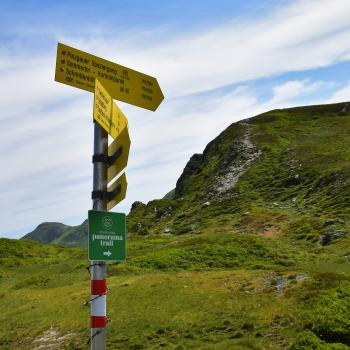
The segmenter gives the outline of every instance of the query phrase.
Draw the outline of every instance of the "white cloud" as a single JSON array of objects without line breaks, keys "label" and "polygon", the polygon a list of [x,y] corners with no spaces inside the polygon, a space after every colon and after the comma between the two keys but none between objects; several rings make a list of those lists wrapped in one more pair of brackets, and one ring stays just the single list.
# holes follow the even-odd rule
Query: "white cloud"
[{"label": "white cloud", "polygon": [[309,94],[314,93],[328,85],[324,82],[319,81],[315,82],[310,82],[307,80],[292,80],[277,86],[273,87],[273,97],[271,102],[272,104],[281,103],[286,103],[292,100],[301,95],[305,96]]},{"label": "white cloud", "polygon": [[338,90],[332,94],[331,98],[330,98],[325,102],[328,103],[336,103],[341,102],[350,101],[350,83],[347,84],[347,85]]},{"label": "white cloud", "polygon": [[[114,35],[97,39],[95,36],[92,42],[84,41],[82,46],[101,53],[110,58],[118,56],[118,62],[155,75],[159,80],[167,97],[183,95],[190,93],[212,89],[235,82],[269,76],[283,72],[301,70],[325,66],[348,58],[350,50],[350,43],[348,39],[350,32],[350,24],[348,20],[350,13],[350,2],[346,0],[322,0],[318,1],[297,1],[284,9],[278,9],[268,16],[258,20],[226,23],[220,27],[203,32],[159,42],[146,34],[141,45],[139,36],[133,44],[133,36],[129,37],[129,46],[123,41],[120,45]],[[68,38],[61,38],[70,42],[77,42]]]},{"label": "white cloud", "polygon": [[[344,0],[298,1],[284,9],[278,9],[269,16],[253,21],[236,21],[205,32],[179,37],[172,34],[168,41],[164,33],[130,36],[126,39],[98,36],[74,39],[59,36],[61,41],[156,76],[165,92],[166,99],[155,114],[121,103],[122,108],[129,119],[132,145],[127,174],[129,185],[127,198],[119,208],[127,209],[134,200],[146,201],[162,196],[172,188],[190,156],[196,152],[201,152],[207,143],[233,122],[273,108],[286,107],[304,96],[313,94],[325,88],[324,82],[307,79],[286,81],[271,88],[272,97],[267,101],[261,102],[251,84],[241,82],[295,70],[309,69],[332,64],[350,57],[349,26],[350,2]],[[43,221],[82,221],[91,205],[90,195],[92,182],[91,155],[92,151],[91,94],[54,82],[55,52],[51,51],[38,57],[31,53],[21,53],[18,44],[15,57],[9,48],[0,54],[0,70],[2,81],[0,94],[1,116],[0,142],[2,170],[0,174],[0,234],[38,224]],[[350,88],[346,87],[333,95],[333,101],[349,96]],[[236,83],[236,87],[207,92],[207,90]],[[206,93],[194,95],[187,94],[201,91]]]}]

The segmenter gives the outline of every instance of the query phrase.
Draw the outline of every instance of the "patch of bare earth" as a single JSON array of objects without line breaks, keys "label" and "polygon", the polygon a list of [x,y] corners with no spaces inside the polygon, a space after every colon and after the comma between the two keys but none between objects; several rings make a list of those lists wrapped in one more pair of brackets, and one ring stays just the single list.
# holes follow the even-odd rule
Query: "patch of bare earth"
[{"label": "patch of bare earth", "polygon": [[56,329],[52,328],[51,328],[47,330],[42,334],[34,339],[33,343],[34,347],[34,350],[40,350],[38,349],[47,350],[61,349],[63,345],[73,338],[76,334],[72,332],[65,333],[65,334]]}]

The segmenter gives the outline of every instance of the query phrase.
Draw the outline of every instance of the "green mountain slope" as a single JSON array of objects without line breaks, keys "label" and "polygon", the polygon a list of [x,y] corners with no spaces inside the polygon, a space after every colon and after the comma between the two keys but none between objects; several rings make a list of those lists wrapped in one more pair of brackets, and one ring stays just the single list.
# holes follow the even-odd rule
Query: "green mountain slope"
[{"label": "green mountain slope", "polygon": [[[108,265],[108,312],[107,349],[146,349],[263,350],[345,350],[350,348],[350,263],[349,213],[350,193],[350,109],[348,103],[272,111],[231,125],[207,146],[202,154],[194,155],[186,166],[173,191],[164,198],[147,203],[135,202],[128,217],[128,262]],[[0,305],[0,349],[85,349],[89,333],[89,309],[83,306],[83,300],[89,299],[89,276],[86,269],[88,264],[85,250],[54,245],[43,245],[27,240],[17,241],[0,239],[0,294],[3,301]],[[73,230],[66,228],[54,238],[65,244],[77,244],[85,234],[78,226]]]},{"label": "green mountain slope", "polygon": [[87,247],[87,238],[88,226],[88,222],[86,219],[82,224],[77,226],[69,227],[63,231],[61,235],[57,237],[57,238],[53,243],[62,245],[70,247]]},{"label": "green mountain slope", "polygon": [[32,240],[42,243],[51,243],[57,239],[68,226],[61,223],[53,222],[45,222],[41,224],[31,232],[22,237],[21,239],[25,239]]},{"label": "green mountain slope", "polygon": [[144,235],[166,233],[178,234],[203,232],[221,230],[272,236],[284,235],[289,238],[308,243],[324,243],[345,236],[349,230],[350,194],[349,180],[350,170],[350,117],[348,104],[321,105],[272,111],[232,125],[206,146],[203,154],[195,154],[187,164],[176,186],[174,199],[168,198],[152,201],[147,204],[135,203],[128,218],[130,232]]},{"label": "green mountain slope", "polygon": [[[163,199],[151,201],[146,205],[140,202],[135,202],[128,217],[128,232],[139,235],[198,233],[212,229],[224,229],[261,234],[276,235],[287,233],[307,242],[325,242],[344,236],[348,230],[348,222],[349,208],[347,204],[350,199],[349,184],[349,172],[350,144],[348,136],[350,127],[349,103],[303,107],[273,111],[233,124],[207,145],[203,153],[192,155],[177,183],[175,190],[170,191]],[[86,247],[87,231],[87,221],[81,225],[73,227],[64,227],[60,224],[48,223],[41,224],[31,233],[23,237],[44,243],[56,243],[68,246]]]}]

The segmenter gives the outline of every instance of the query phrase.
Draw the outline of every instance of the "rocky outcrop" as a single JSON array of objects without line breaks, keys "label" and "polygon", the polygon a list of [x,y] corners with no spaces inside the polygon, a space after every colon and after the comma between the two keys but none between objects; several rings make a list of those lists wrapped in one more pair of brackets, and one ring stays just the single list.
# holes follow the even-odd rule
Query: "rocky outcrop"
[{"label": "rocky outcrop", "polygon": [[322,240],[322,246],[330,244],[332,240],[343,237],[346,235],[345,232],[339,230],[335,230],[333,231],[327,232],[327,233],[323,235]]},{"label": "rocky outcrop", "polygon": [[[242,137],[233,141],[228,151],[221,160],[215,176],[210,183],[205,194],[209,198],[215,198],[231,189],[236,184],[238,180],[244,173],[252,162],[258,158],[261,154],[261,150],[251,140],[250,126],[246,120],[240,123],[246,130]],[[184,195],[184,187],[189,177],[201,173],[203,168],[212,161],[208,153],[219,152],[218,146],[223,136],[222,134],[210,143],[207,146],[203,154],[194,154],[186,165],[182,174],[176,183],[175,194],[175,198],[178,198]]]},{"label": "rocky outcrop", "polygon": [[133,202],[133,203],[131,207],[131,211],[130,209],[131,212],[134,211],[139,208],[145,208],[146,206],[146,204],[145,204],[140,201],[137,201]]},{"label": "rocky outcrop", "polygon": [[177,181],[175,191],[175,198],[181,197],[183,194],[184,187],[185,183],[188,178],[189,177],[202,171],[204,164],[204,155],[202,154],[194,154],[190,159],[186,165],[183,171],[183,172]]},{"label": "rocky outcrop", "polygon": [[248,127],[243,137],[233,142],[230,148],[230,151],[222,161],[213,182],[210,186],[207,193],[209,197],[216,197],[226,192],[234,186],[247,169],[252,162],[259,158],[262,152],[251,140],[251,136],[249,128],[249,124],[243,123],[240,124]]},{"label": "rocky outcrop", "polygon": [[333,240],[346,236],[345,223],[343,220],[335,218],[329,218],[324,221],[323,226],[326,232],[322,234],[322,246],[330,244]]},{"label": "rocky outcrop", "polygon": [[156,207],[154,208],[155,212],[156,219],[159,220],[166,218],[171,216],[173,212],[173,207],[169,206],[167,207]]}]

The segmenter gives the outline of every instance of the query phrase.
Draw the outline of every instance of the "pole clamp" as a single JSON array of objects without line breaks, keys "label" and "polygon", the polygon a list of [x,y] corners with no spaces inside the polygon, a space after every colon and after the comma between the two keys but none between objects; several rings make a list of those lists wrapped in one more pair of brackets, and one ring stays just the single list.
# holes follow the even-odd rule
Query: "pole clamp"
[{"label": "pole clamp", "polygon": [[104,200],[105,198],[105,193],[107,192],[96,190],[98,191],[92,191],[91,198],[93,200],[97,199],[101,200]]},{"label": "pole clamp", "polygon": [[104,154],[94,154],[92,157],[92,163],[105,163],[108,165],[113,165],[114,162],[121,156],[123,148],[122,147],[122,146],[118,148],[113,155],[109,156]]},{"label": "pole clamp", "polygon": [[106,157],[107,159],[107,156],[103,154],[94,154],[92,157],[92,163],[105,163],[107,162]]},{"label": "pole clamp", "polygon": [[92,200],[98,199],[99,200],[106,200],[110,201],[111,200],[118,195],[121,191],[121,184],[119,184],[113,191],[109,191],[111,192],[96,190],[98,191],[92,191],[92,195],[91,196]]}]

